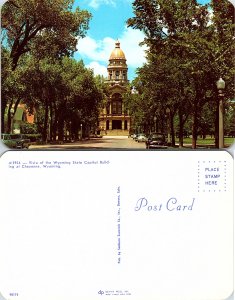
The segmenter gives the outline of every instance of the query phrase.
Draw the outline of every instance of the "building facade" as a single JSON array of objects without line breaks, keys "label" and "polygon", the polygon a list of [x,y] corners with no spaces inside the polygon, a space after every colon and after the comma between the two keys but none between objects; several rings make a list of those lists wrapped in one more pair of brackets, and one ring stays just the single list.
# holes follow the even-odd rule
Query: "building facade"
[{"label": "building facade", "polygon": [[[9,124],[8,117],[8,113],[6,112],[4,116],[4,131],[7,132],[17,134],[22,133],[22,129],[24,134],[25,133],[23,127],[35,124],[36,115],[34,111],[34,113],[30,113],[25,104],[21,103],[19,103],[15,111],[14,103],[10,111],[11,118],[11,122]],[[7,106],[7,111],[9,110],[9,106]]]},{"label": "building facade", "polygon": [[129,134],[131,123],[131,119],[125,106],[123,97],[127,90],[128,79],[127,75],[128,69],[124,52],[121,50],[119,41],[116,41],[114,50],[112,52],[109,59],[109,63],[107,68],[108,76],[106,82],[108,86],[108,94],[105,100],[105,104],[100,113],[99,120],[99,127],[102,135],[123,135],[125,136]]}]

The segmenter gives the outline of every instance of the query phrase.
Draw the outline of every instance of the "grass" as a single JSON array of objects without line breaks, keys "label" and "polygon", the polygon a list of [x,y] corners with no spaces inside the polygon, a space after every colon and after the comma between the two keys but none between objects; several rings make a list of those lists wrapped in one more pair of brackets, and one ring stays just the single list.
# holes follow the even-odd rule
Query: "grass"
[{"label": "grass", "polygon": [[[213,146],[215,145],[215,141],[214,138],[210,138],[208,137],[204,139],[202,138],[198,138],[197,141],[197,145],[200,146]],[[235,138],[229,137],[225,137],[224,140],[225,147],[229,147],[231,145],[235,142]],[[187,144],[192,144],[192,139],[190,138],[184,138],[184,145]],[[178,139],[176,139],[176,144],[178,141]]]}]

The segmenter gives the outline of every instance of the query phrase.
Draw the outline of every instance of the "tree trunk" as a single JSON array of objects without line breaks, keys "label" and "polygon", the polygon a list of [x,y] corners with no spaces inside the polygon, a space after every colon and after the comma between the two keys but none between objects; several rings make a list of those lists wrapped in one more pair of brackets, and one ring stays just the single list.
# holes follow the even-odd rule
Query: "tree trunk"
[{"label": "tree trunk", "polygon": [[4,130],[6,130],[5,125],[5,116],[7,104],[7,101],[4,99],[2,99],[1,102],[1,132],[3,133],[7,132]]},{"label": "tree trunk", "polygon": [[197,108],[196,106],[194,107],[193,116],[192,132],[192,149],[196,149],[197,145],[197,130],[198,125],[197,122],[198,124],[197,115]]},{"label": "tree trunk", "polygon": [[49,127],[50,125],[49,129],[50,127],[49,134],[49,140],[52,141],[53,139],[53,106],[51,101],[49,105],[50,120]]},{"label": "tree trunk", "polygon": [[13,133],[13,127],[12,129],[13,123],[12,125],[13,121],[12,123],[12,118],[14,118],[14,116],[15,115],[11,116],[11,112],[13,103],[12,101],[9,105],[7,113],[7,125],[6,132],[9,133]]},{"label": "tree trunk", "polygon": [[57,131],[58,127],[57,129],[58,117],[58,112],[56,108],[56,106],[54,106],[54,117],[53,122],[54,120],[52,130],[52,137],[53,141],[56,141],[57,135]]},{"label": "tree trunk", "polygon": [[170,114],[170,122],[171,138],[171,146],[174,147],[175,147],[175,137],[174,122],[174,113],[173,115],[171,111]]},{"label": "tree trunk", "polygon": [[43,127],[42,138],[44,142],[47,142],[47,134],[48,120],[49,110],[48,106],[48,102],[46,99],[45,103],[45,107],[44,122]]},{"label": "tree trunk", "polygon": [[59,141],[63,141],[64,131],[64,121],[62,117],[60,116],[58,123],[58,139]]},{"label": "tree trunk", "polygon": [[179,113],[179,148],[182,148],[183,146],[184,130],[184,125],[183,116],[180,110]]}]

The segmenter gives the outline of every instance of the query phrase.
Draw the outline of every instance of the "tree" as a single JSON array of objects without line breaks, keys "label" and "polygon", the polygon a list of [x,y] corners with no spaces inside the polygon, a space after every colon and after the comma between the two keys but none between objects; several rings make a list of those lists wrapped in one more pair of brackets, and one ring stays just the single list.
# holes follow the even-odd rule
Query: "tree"
[{"label": "tree", "polygon": [[22,99],[24,103],[26,103],[29,110],[36,110],[36,118],[44,141],[48,140],[53,141],[57,140],[63,141],[65,131],[69,131],[74,138],[78,138],[78,131],[82,123],[84,132],[88,131],[90,127],[97,123],[98,115],[98,108],[102,95],[97,87],[93,74],[91,70],[86,69],[82,61],[78,62],[71,58],[65,57],[61,60],[53,60],[46,58],[38,62],[34,57],[29,55],[23,78],[24,82],[27,87],[27,92]]},{"label": "tree", "polygon": [[[32,90],[32,86],[36,88],[40,81],[30,85],[32,78],[25,76],[23,80],[24,84],[27,88],[26,93],[22,94],[23,85],[17,92],[17,88],[22,81],[24,70],[25,61],[33,60],[33,67],[31,71],[33,72],[38,70],[38,74],[34,73],[35,78],[46,77],[41,74],[43,64],[47,61],[46,66],[50,64],[55,66],[55,61],[61,60],[65,56],[70,56],[76,49],[77,38],[84,37],[85,33],[88,28],[88,24],[91,14],[86,11],[81,10],[77,7],[74,12],[72,8],[73,4],[73,0],[43,0],[39,1],[35,0],[9,0],[2,6],[2,51],[2,103],[1,101],[2,116],[1,123],[3,132],[5,131],[4,126],[4,118],[6,111],[8,115],[8,125],[12,117],[11,113],[11,107],[14,107],[14,114],[21,99],[29,103],[31,98],[30,90]],[[46,89],[40,86],[42,95],[46,92]],[[26,64],[28,73],[31,66]],[[50,96],[44,94],[44,100]],[[46,125],[47,120],[45,119],[44,129]],[[25,82],[27,77],[30,82]],[[9,126],[5,129],[9,132]],[[47,108],[45,111],[47,115]]]},{"label": "tree", "polygon": [[149,114],[148,103],[146,98],[143,102],[144,95],[142,87],[142,82],[138,80],[139,81],[135,80],[132,82],[132,86],[128,86],[127,91],[124,95],[124,106],[132,117],[132,122],[130,130],[132,132],[148,131],[148,125],[146,121],[147,119],[145,114]]},{"label": "tree", "polygon": [[67,123],[72,119],[72,128],[73,134],[77,139],[78,132],[82,123],[83,133],[89,132],[91,127],[96,127],[98,121],[99,107],[103,96],[102,92],[98,86],[96,78],[95,78],[92,70],[86,69],[82,61],[77,62],[73,59],[65,58],[62,61],[62,76],[64,85],[67,85],[69,94],[67,96]]},{"label": "tree", "polygon": [[[196,149],[196,144],[201,114],[204,105],[210,101],[216,103],[217,93],[215,83],[221,73],[225,76],[229,83],[230,95],[233,88],[231,73],[234,71],[232,53],[234,49],[234,42],[232,46],[232,27],[233,21],[231,5],[222,0],[218,6],[218,1],[212,1],[212,9],[214,9],[214,16],[211,20],[209,5],[199,5],[196,0],[135,0],[133,4],[134,12],[135,16],[127,21],[128,26],[142,30],[146,36],[144,42],[148,47],[148,64],[151,71],[151,76],[147,81],[152,81],[146,94],[154,93],[158,100],[164,103],[166,99],[178,110],[179,120],[180,145],[182,145],[183,137],[183,127],[189,112],[192,119],[192,147]],[[158,68],[164,70],[166,76],[160,76]],[[217,63],[222,54],[223,58],[222,64]],[[156,58],[160,57],[167,63],[162,63]],[[173,75],[170,68],[171,64],[176,76]],[[143,67],[140,72],[145,72]],[[229,50],[224,48],[229,46]],[[175,92],[175,98],[173,92]]]},{"label": "tree", "polygon": [[[234,41],[234,6],[228,1],[217,1],[211,0],[211,6],[213,10],[213,16],[212,20],[211,29],[216,33],[213,38],[214,48],[214,56],[212,62],[212,67],[215,72],[216,76],[216,82],[222,76],[226,83],[225,97],[224,101],[226,106],[231,98],[232,100],[234,96],[234,75],[235,71],[234,64],[234,52],[235,48]],[[214,103],[216,103],[216,114],[214,119],[215,127],[215,143],[218,148],[219,139],[218,134],[219,126],[218,113],[219,109],[218,96],[218,92],[216,86],[213,94],[214,98]]]},{"label": "tree", "polygon": [[75,11],[72,10],[73,0],[17,0],[9,0],[2,6],[2,29],[7,38],[7,45],[10,52],[11,64],[12,71],[16,69],[19,60],[22,55],[37,48],[37,53],[44,52],[48,49],[59,56],[70,55],[76,50],[77,37],[83,37],[88,27],[88,23],[91,16],[87,11],[81,10],[77,7]]},{"label": "tree", "polygon": [[[2,96],[1,103],[1,113],[2,111],[1,120],[1,126],[2,132],[10,133],[12,130],[12,120],[15,114],[19,103],[20,103],[21,99],[26,93],[26,87],[22,79],[24,71],[24,60],[18,69],[14,72],[11,71],[9,60],[9,52],[6,48],[2,47],[2,53],[1,57],[2,65],[2,74],[1,72],[2,80],[1,91]],[[5,116],[7,120],[5,121]]]}]

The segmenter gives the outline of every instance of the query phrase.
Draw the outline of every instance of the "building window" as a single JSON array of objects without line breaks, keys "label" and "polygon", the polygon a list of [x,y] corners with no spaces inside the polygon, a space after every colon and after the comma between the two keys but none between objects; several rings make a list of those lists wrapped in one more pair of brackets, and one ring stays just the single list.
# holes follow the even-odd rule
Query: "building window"
[{"label": "building window", "polygon": [[122,102],[120,101],[113,101],[112,106],[112,114],[117,115],[123,114],[122,113]]},{"label": "building window", "polygon": [[120,94],[116,93],[112,96],[112,114],[117,115],[121,115],[122,113],[122,98]]},{"label": "building window", "polygon": [[127,120],[125,120],[124,125],[124,130],[127,130]]},{"label": "building window", "polygon": [[116,79],[119,79],[119,71],[116,71]]},{"label": "building window", "polygon": [[108,102],[106,106],[106,112],[108,116],[110,113],[110,103]]}]

